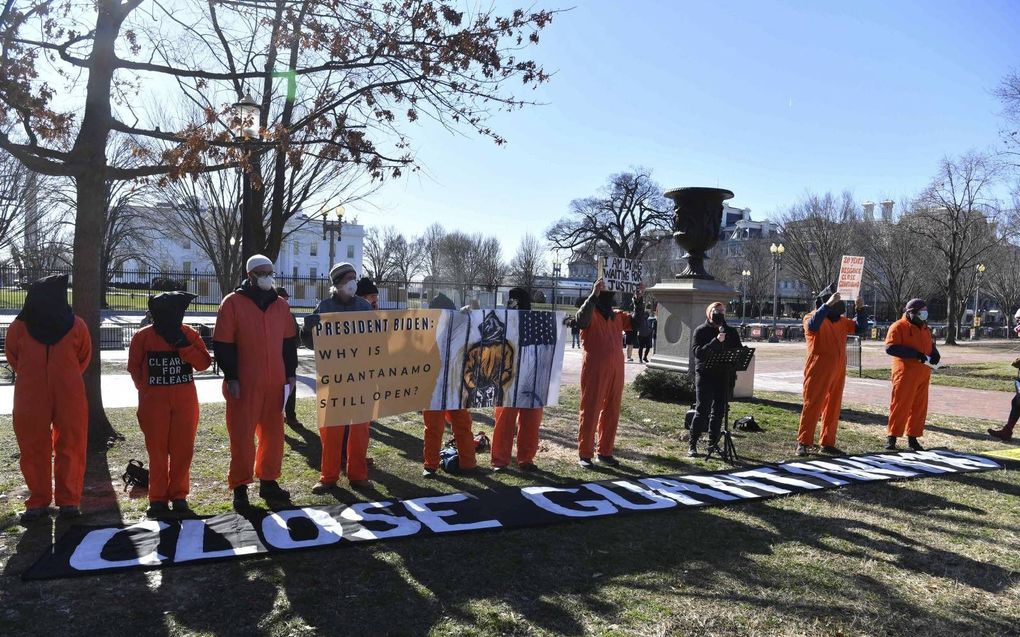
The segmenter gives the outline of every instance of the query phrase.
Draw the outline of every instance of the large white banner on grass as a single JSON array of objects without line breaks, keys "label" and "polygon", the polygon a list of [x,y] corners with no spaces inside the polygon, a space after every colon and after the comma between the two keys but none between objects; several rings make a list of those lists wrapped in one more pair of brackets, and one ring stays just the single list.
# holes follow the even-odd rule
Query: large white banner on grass
[{"label": "large white banner on grass", "polygon": [[564,348],[563,312],[555,312],[498,309],[464,312],[441,310],[412,310],[323,314],[313,336],[317,374],[318,426],[346,425],[413,411],[495,407],[500,406],[534,408],[558,404]]}]

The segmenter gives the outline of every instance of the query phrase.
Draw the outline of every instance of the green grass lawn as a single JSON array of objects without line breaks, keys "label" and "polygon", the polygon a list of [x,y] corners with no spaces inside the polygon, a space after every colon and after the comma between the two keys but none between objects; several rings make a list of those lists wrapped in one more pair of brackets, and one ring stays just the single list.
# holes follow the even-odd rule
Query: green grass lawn
[{"label": "green grass lawn", "polygon": [[[666,512],[521,530],[389,542],[229,562],[48,582],[21,582],[17,576],[39,556],[64,523],[26,530],[14,521],[24,493],[8,416],[0,425],[0,634],[95,634],[612,635],[994,635],[1017,634],[1020,599],[1020,472],[1005,471],[850,488],[720,509]],[[385,419],[372,429],[373,491],[361,496],[344,489],[336,497],[310,494],[318,475],[319,439],[314,429],[288,429],[283,483],[298,504],[322,504],[366,498],[406,498],[460,490],[493,490],[539,482],[560,484],[638,474],[680,473],[723,468],[722,462],[687,459],[680,406],[638,399],[628,388],[618,441],[619,471],[586,472],[575,465],[577,389],[567,388],[561,406],[547,410],[537,462],[544,472],[531,478],[512,473],[421,480],[421,417],[410,415]],[[124,493],[118,477],[129,459],[146,457],[132,409],[110,412],[126,440],[92,461],[86,492],[87,524],[142,520],[145,493]],[[790,394],[767,394],[733,405],[732,418],[753,413],[766,432],[738,436],[735,444],[748,464],[792,458],[799,403]],[[230,498],[224,479],[229,455],[221,405],[204,405],[196,449],[191,503],[202,515],[228,511]],[[988,421],[932,418],[924,443],[966,451],[1001,449],[983,434]],[[845,410],[839,441],[850,452],[878,451],[884,439],[885,414],[853,406]],[[478,412],[475,428],[491,432],[491,414]],[[298,414],[313,423],[313,402],[302,400]]]},{"label": "green grass lawn", "polygon": [[[1017,377],[1017,369],[1011,366],[1009,362],[997,361],[987,361],[989,362],[971,363],[944,366],[931,374],[931,384],[966,388],[999,391],[1011,391],[1015,388],[1013,382]],[[891,368],[863,369],[863,378],[890,380]],[[848,375],[855,376],[857,371],[848,372]]]}]

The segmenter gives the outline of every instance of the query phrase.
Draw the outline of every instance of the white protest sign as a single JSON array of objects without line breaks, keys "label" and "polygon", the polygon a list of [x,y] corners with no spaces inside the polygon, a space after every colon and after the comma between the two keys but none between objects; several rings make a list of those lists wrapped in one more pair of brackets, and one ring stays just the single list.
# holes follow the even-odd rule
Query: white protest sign
[{"label": "white protest sign", "polygon": [[643,272],[642,265],[639,261],[612,256],[598,256],[598,276],[604,279],[606,291],[617,291],[625,293],[634,293],[642,282]]},{"label": "white protest sign", "polygon": [[840,295],[842,299],[849,301],[856,301],[860,294],[864,270],[865,257],[844,255],[842,259],[837,287],[837,291]]}]

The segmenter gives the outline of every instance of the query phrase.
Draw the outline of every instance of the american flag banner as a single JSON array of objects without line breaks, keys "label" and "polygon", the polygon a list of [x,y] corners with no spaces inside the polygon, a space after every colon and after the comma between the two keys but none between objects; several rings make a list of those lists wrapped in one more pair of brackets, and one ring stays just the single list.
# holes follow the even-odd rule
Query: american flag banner
[{"label": "american flag banner", "polygon": [[[518,363],[512,395],[512,401],[515,407],[544,407],[558,401],[559,374],[562,366],[563,342],[560,336],[562,328],[562,313],[542,311],[519,311],[518,316],[518,344],[519,348]],[[553,386],[555,395],[551,395]]]}]

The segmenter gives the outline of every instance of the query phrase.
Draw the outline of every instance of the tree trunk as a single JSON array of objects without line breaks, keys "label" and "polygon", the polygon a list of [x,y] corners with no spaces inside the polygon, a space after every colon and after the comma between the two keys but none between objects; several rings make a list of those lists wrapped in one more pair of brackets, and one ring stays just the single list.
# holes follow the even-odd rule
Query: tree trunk
[{"label": "tree trunk", "polygon": [[100,316],[101,286],[100,255],[102,219],[104,212],[104,169],[100,167],[92,173],[76,177],[77,210],[74,240],[73,269],[73,296],[75,313],[82,318],[88,327],[92,342],[93,356],[84,374],[89,411],[89,447],[94,450],[105,449],[110,441],[119,437],[105,414],[101,388],[101,363]]},{"label": "tree trunk", "polygon": [[957,343],[959,310],[956,302],[958,282],[956,275],[950,275],[948,279],[947,292],[947,329],[945,343],[947,345],[956,345]]}]

